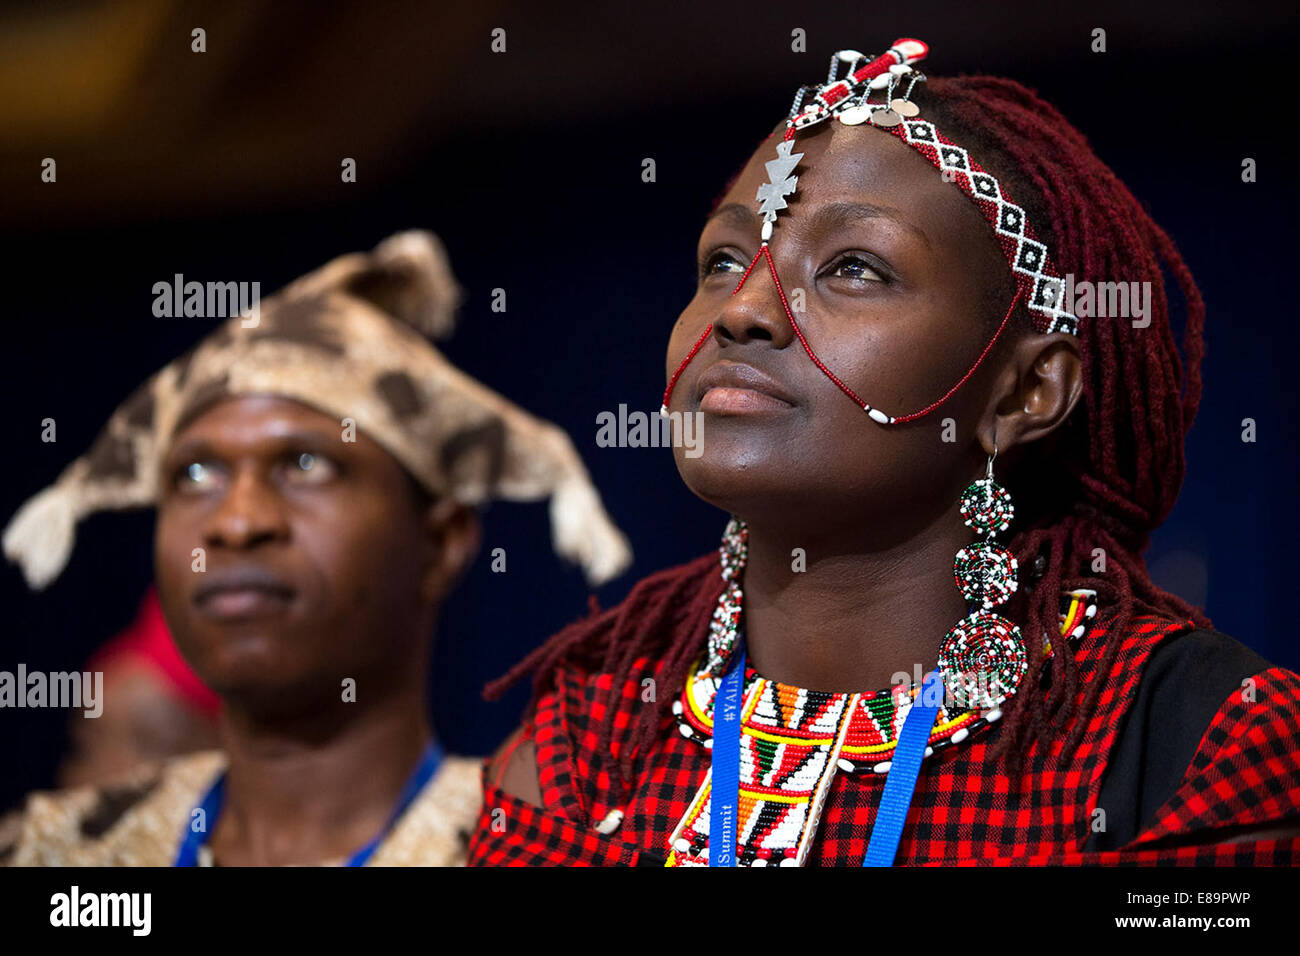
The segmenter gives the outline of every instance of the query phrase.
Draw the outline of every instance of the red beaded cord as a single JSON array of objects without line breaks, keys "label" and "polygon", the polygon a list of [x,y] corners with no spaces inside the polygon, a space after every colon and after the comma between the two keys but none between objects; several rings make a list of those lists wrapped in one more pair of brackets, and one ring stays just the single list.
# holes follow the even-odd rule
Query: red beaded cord
[{"label": "red beaded cord", "polygon": [[997,330],[973,365],[951,389],[935,402],[920,411],[891,419],[893,423],[903,423],[918,419],[938,408],[949,399],[973,376],[999,339],[1008,324],[1016,306],[1021,298],[1022,290],[1018,289],[1006,313]]},{"label": "red beaded cord", "polygon": [[838,387],[860,407],[867,407],[866,403],[833,373],[829,369],[815,354],[793,316],[773,262],[768,244],[764,242],[760,250],[765,256],[779,296],[786,314],[789,319],[794,330],[810,360]]},{"label": "red beaded cord", "polygon": [[703,345],[713,330],[713,323],[710,323],[697,340],[671,377],[664,394],[662,402],[661,412],[666,415],[673,390],[682,372]]},{"label": "red beaded cord", "polygon": [[[818,369],[825,375],[846,395],[864,410],[872,407],[862,399],[821,361],[808,342],[794,316],[776,270],[768,242],[763,242],[731,294],[735,295],[740,291],[760,256],[765,257],[785,313],[805,352]],[[914,421],[936,410],[952,397],[977,371],[1003,333],[1022,295],[1022,290],[1018,288],[1006,313],[997,330],[974,363],[967,371],[942,397],[919,411],[889,419],[889,425]],[[681,374],[700,349],[714,328],[711,322],[672,375],[664,394],[662,408],[666,414],[673,390]]]},{"label": "red beaded cord", "polygon": [[[703,345],[712,331],[715,324],[710,323],[674,372],[663,395],[661,413],[666,415],[673,390],[681,374],[687,365]],[[752,270],[762,250],[751,259],[751,261],[731,295],[737,294]]]}]

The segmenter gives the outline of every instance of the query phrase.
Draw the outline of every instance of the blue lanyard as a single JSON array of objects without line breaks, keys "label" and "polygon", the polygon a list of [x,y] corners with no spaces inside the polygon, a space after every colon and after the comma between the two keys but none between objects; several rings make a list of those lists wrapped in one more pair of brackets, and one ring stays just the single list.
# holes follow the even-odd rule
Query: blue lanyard
[{"label": "blue lanyard", "polygon": [[917,697],[907,715],[899,734],[863,862],[863,867],[888,867],[893,865],[906,816],[913,797],[920,767],[939,708],[938,703],[926,703],[932,700],[942,701],[943,697],[940,672],[936,669],[928,674]]},{"label": "blue lanyard", "polygon": [[[738,819],[741,717],[746,656],[743,641],[738,641],[733,665],[725,675],[715,697],[713,720],[713,744],[711,755],[709,866],[735,867]],[[862,866],[892,866],[903,826],[913,796],[921,762],[943,697],[940,672],[936,669],[925,678],[922,689],[907,715],[899,735]]]},{"label": "blue lanyard", "polygon": [[[432,779],[443,759],[444,753],[437,742],[433,741],[426,748],[416,769],[408,779],[388,820],[378,833],[343,864],[347,867],[363,867],[374,854],[393,827],[417,796]],[[179,867],[192,867],[197,865],[198,853],[208,829],[214,829],[224,802],[226,775],[224,771],[212,785],[195,809],[202,812],[207,830],[195,831],[192,826],[193,812],[187,822],[186,829],[173,865]]]},{"label": "blue lanyard", "polygon": [[[187,817],[185,832],[173,865],[177,867],[193,867],[198,865],[198,853],[208,829],[214,826],[224,800],[226,777],[224,770],[212,785],[199,804]],[[193,826],[195,813],[201,813],[204,826],[203,831],[196,831]]]},{"label": "blue lanyard", "polygon": [[739,790],[740,735],[746,653],[743,642],[738,641],[733,666],[726,674],[715,696],[713,711],[713,735],[710,809],[709,866],[735,867]]}]

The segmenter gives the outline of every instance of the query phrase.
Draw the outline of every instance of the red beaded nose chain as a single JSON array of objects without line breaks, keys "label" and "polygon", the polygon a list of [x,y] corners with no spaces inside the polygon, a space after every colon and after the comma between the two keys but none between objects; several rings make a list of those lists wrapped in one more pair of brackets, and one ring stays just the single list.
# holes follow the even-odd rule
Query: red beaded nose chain
[{"label": "red beaded nose chain", "polygon": [[[962,377],[940,398],[921,410],[903,416],[890,416],[866,402],[828,368],[818,357],[808,342],[790,307],[775,267],[767,241],[763,241],[731,295],[739,293],[760,257],[765,257],[785,313],[803,348],[811,361],[846,395],[880,424],[898,424],[916,420],[932,412],[951,398],[974,374],[991,351],[1005,329],[1021,296],[1018,290],[997,330],[974,363]],[[660,414],[667,415],[672,393],[681,373],[699,351],[713,330],[715,323],[710,323],[672,375],[664,394]]]}]

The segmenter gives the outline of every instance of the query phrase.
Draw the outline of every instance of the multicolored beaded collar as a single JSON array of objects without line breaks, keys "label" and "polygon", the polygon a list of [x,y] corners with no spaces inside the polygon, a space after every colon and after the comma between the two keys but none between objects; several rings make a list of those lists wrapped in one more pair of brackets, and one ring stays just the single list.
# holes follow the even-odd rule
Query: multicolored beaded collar
[{"label": "multicolored beaded collar", "polygon": [[[847,772],[869,771],[880,773],[888,772],[888,759],[907,713],[921,688],[921,683],[913,681],[877,691],[858,694],[863,714],[852,729],[839,761],[840,767]],[[713,701],[719,682],[703,668],[697,668],[687,682],[680,697],[672,706],[682,735],[709,747],[711,743]],[[949,709],[941,706],[927,753],[964,740],[972,732],[1001,718],[1000,707],[984,711]],[[758,681],[775,695],[774,700],[784,703],[779,712],[793,714],[794,702],[802,700],[801,708],[806,713],[835,698],[849,695],[807,690],[762,678],[753,667],[746,666],[746,694]],[[1086,625],[1096,614],[1096,591],[1079,589],[1063,593],[1060,626],[1061,636],[1077,639],[1085,633]],[[1045,650],[1050,655],[1051,643],[1045,641]]]},{"label": "multicolored beaded collar", "polygon": [[[812,691],[768,680],[747,666],[741,724],[742,746],[738,861],[741,866],[802,865],[814,837],[821,810],[836,772],[887,774],[900,730],[921,689],[917,682],[871,693],[843,693]],[[713,703],[721,682],[700,661],[673,708],[681,734],[711,749]],[[671,835],[668,866],[707,866],[711,779],[705,781]],[[941,707],[925,752],[926,756],[960,742],[1001,717],[1001,709],[960,711]],[[1097,610],[1095,591],[1080,589],[1063,594],[1060,632],[1063,638],[1079,639]]]}]

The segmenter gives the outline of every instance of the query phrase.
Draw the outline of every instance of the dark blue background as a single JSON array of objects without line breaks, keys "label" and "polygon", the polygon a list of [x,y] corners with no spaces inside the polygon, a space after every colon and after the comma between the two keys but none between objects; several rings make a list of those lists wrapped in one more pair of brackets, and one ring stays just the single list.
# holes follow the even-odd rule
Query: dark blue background
[{"label": "dark blue background", "polygon": [[[602,410],[658,408],[668,330],[692,293],[695,238],[713,196],[785,110],[796,84],[823,76],[829,51],[848,44],[871,50],[907,31],[931,41],[934,73],[981,70],[1014,76],[1058,103],[1178,242],[1209,303],[1205,397],[1188,445],[1188,475],[1178,507],[1147,555],[1159,581],[1206,605],[1217,625],[1280,665],[1300,667],[1285,608],[1293,595],[1297,402],[1293,366],[1296,186],[1285,138],[1290,91],[1264,63],[1242,99],[1240,83],[1208,81],[1193,68],[1212,55],[1247,63],[1250,37],[1203,16],[1161,28],[1158,21],[1111,31],[1109,54],[1088,55],[1089,16],[1054,20],[1077,50],[1069,60],[1037,54],[1032,30],[1013,54],[988,55],[981,39],[1018,26],[1013,16],[961,29],[937,16],[880,28],[873,13],[850,20],[810,15],[809,55],[788,53],[788,26],[763,35],[697,31],[688,18],[661,29],[679,31],[679,55],[633,75],[604,74],[622,86],[616,107],[587,108],[567,94],[561,120],[501,103],[469,105],[473,76],[510,67],[476,39],[465,59],[466,85],[445,95],[468,98],[464,123],[430,130],[406,146],[393,175],[369,180],[364,157],[356,186],[339,183],[337,157],[302,156],[302,175],[318,183],[312,202],[277,203],[270,183],[257,203],[227,215],[191,214],[183,205],[161,218],[101,215],[51,226],[36,218],[5,238],[5,362],[0,394],[6,435],[0,511],[3,520],[87,447],[113,408],[137,383],[211,329],[212,323],[151,318],[152,283],[178,272],[194,278],[260,280],[267,292],[343,252],[366,248],[400,228],[427,227],[441,234],[467,295],[457,332],[443,350],[466,371],[569,432],[637,555],[633,571],[598,592],[602,606],[617,602],[641,575],[715,548],[725,517],[684,489],[667,450],[597,448],[595,416]],[[500,503],[485,511],[484,551],[443,614],[434,675],[436,725],[454,750],[486,752],[509,731],[525,701],[524,687],[494,706],[480,700],[479,688],[585,609],[588,592],[578,571],[553,559],[544,506]],[[151,513],[114,513],[84,522],[70,567],[46,593],[30,594],[13,566],[0,568],[4,616],[0,669],[70,670],[129,620],[151,575]],[[50,781],[65,739],[63,711],[0,711],[0,808]],[[686,97],[662,94],[664,80],[706,61],[721,43],[752,48],[752,71]],[[590,60],[555,64],[556,72],[609,69],[639,41],[635,24],[584,32],[581,18],[572,21]],[[490,573],[488,552],[498,545],[509,551],[509,573]],[[1246,155],[1259,161],[1259,183],[1242,184],[1239,165]],[[39,422],[49,416],[58,422],[58,443],[41,444]],[[490,312],[491,289],[507,289],[508,312]],[[657,162],[657,183],[639,179],[644,156]],[[1257,443],[1241,442],[1242,419],[1257,421]],[[4,190],[40,190],[34,174]],[[333,123],[327,105],[302,103]],[[518,80],[547,85],[547,73]],[[349,67],[364,70],[371,50]],[[199,161],[182,153],[165,162]]]}]

